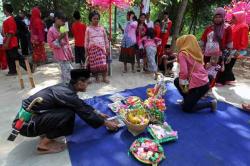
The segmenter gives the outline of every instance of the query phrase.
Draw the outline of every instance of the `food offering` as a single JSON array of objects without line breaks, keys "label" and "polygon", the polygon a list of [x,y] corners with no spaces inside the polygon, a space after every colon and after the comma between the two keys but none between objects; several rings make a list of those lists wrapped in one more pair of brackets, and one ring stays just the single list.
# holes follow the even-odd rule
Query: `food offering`
[{"label": "food offering", "polygon": [[145,164],[149,164],[155,166],[157,166],[164,158],[165,160],[164,150],[162,146],[157,142],[153,140],[146,138],[140,138],[136,140],[135,140],[132,144],[129,151],[137,160]]},{"label": "food offering", "polygon": [[164,121],[164,113],[167,108],[166,109],[165,101],[164,99],[155,97],[152,97],[148,98],[148,99],[144,101],[144,106],[148,113],[150,117],[150,122],[153,123],[163,123]]},{"label": "food offering", "polygon": [[144,132],[148,125],[150,120],[148,115],[146,111],[144,110],[130,110],[130,111],[126,113],[126,115],[124,119],[124,121],[127,126],[128,130],[132,135],[136,136]]},{"label": "food offering", "polygon": [[178,134],[176,130],[175,132],[167,122],[164,122],[164,124],[150,124],[148,128],[148,130],[151,135],[157,142],[162,143],[168,142],[170,141],[174,141],[178,139]]}]

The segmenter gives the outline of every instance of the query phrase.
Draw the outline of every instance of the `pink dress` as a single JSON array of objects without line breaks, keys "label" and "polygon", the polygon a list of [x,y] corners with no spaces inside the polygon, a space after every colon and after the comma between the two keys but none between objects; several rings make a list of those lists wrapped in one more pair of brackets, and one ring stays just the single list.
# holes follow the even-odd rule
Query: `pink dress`
[{"label": "pink dress", "polygon": [[73,55],[71,47],[69,43],[68,35],[66,33],[66,35],[59,43],[58,39],[60,35],[60,31],[59,33],[55,26],[52,26],[49,30],[47,36],[47,40],[49,45],[53,52],[54,58],[55,60],[60,62],[61,61],[73,61]]},{"label": "pink dress", "polygon": [[109,48],[109,43],[107,35],[104,28],[100,26],[95,27],[93,26],[88,26],[86,30],[85,37],[85,48],[87,49],[89,66],[92,73],[102,73],[107,71],[107,53],[106,55],[107,50],[105,50]]}]

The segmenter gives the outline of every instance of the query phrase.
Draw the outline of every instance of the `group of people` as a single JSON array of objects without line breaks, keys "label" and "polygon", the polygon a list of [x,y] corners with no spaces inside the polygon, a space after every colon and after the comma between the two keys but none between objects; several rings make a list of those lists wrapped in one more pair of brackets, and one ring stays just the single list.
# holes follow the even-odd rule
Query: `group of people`
[{"label": "group of people", "polygon": [[170,45],[168,45],[168,40],[171,32],[172,22],[169,18],[169,14],[165,11],[161,22],[159,18],[153,23],[150,19],[150,13],[141,13],[138,20],[133,10],[127,13],[127,22],[124,29],[120,26],[124,35],[123,36],[121,46],[121,51],[120,56],[118,60],[124,63],[124,68],[123,72],[126,73],[128,72],[127,64],[130,63],[132,68],[132,72],[136,72],[135,68],[135,64],[137,64],[137,72],[141,72],[141,59],[143,62],[143,71],[147,72],[151,72],[155,74],[155,80],[157,76],[158,69],[163,70],[164,74],[173,76],[172,70],[173,64],[176,58],[175,57],[171,50]]},{"label": "group of people", "polygon": [[[225,10],[219,7],[215,12],[212,25],[205,30],[200,43],[194,35],[185,35],[178,38],[176,44],[178,51],[177,55],[172,52],[170,45],[167,44],[171,29],[172,23],[169,19],[166,11],[162,21],[156,20],[153,24],[149,18],[149,14],[140,14],[139,20],[137,20],[134,12],[130,11],[127,14],[127,22],[124,31],[119,60],[124,63],[124,73],[128,72],[127,63],[130,63],[132,67],[132,72],[136,72],[135,65],[137,62],[137,71],[141,73],[141,59],[143,62],[143,67],[144,71],[154,73],[157,77],[157,72],[160,68],[167,75],[171,76],[173,64],[177,59],[180,69],[179,76],[175,79],[174,83],[183,98],[179,103],[183,111],[191,113],[209,108],[212,112],[216,112],[217,101],[213,100],[209,101],[201,99],[215,84],[228,84],[235,80],[232,70],[237,58],[246,54],[246,49],[248,45],[248,27],[245,23],[244,13],[235,13],[233,18],[232,25],[225,22]],[[100,15],[98,12],[94,11],[89,14],[90,25],[87,26],[79,20],[81,17],[79,12],[75,11],[73,15],[75,21],[72,25],[71,29],[75,40],[75,58],[73,55],[69,41],[67,28],[65,27],[66,17],[62,11],[56,11],[54,15],[54,22],[47,32],[47,40],[56,60],[60,65],[63,83],[46,88],[29,97],[22,102],[22,107],[25,111],[37,97],[42,97],[44,101],[34,106],[33,110],[36,114],[31,116],[31,120],[24,125],[19,132],[22,135],[30,137],[41,136],[41,139],[37,147],[37,151],[42,154],[47,153],[54,153],[63,151],[67,145],[54,141],[55,138],[72,134],[74,127],[75,114],[94,128],[105,126],[110,130],[117,130],[118,127],[116,123],[106,120],[108,116],[97,111],[93,108],[85,103],[77,96],[77,92],[84,92],[89,84],[90,72],[95,77],[97,82],[100,82],[99,76],[101,73],[103,82],[110,83],[107,77],[109,50],[109,43],[105,28],[99,25]],[[10,5],[4,5],[4,13],[8,16],[4,23],[3,30],[4,38],[3,47],[6,49],[7,57],[18,57],[17,48],[16,28],[14,19],[11,14],[13,10]],[[31,36],[33,31],[38,33],[32,38],[32,43],[38,44],[40,50],[43,43],[43,37],[39,35],[40,31],[36,28],[44,26],[39,18],[41,16],[39,8],[34,8],[32,11],[31,22],[31,26],[35,26],[35,30],[31,30]],[[74,59],[81,69],[73,69],[72,63]],[[13,122],[14,127],[19,117],[19,113]]]},{"label": "group of people", "polygon": [[[32,64],[30,64],[32,71],[34,71],[35,67],[40,64],[46,62],[47,58],[45,51],[45,26],[41,17],[41,13],[39,7],[34,7],[31,12],[31,15],[25,15],[22,10],[15,18],[13,15],[13,8],[11,4],[4,4],[3,7],[4,13],[6,17],[3,21],[1,36],[3,40],[0,45],[1,45],[1,61],[2,69],[6,69],[8,66],[9,70],[7,76],[11,76],[17,74],[15,61],[18,60],[21,66],[26,70],[26,66],[24,60],[26,58],[32,53]],[[21,50],[20,52],[18,51],[19,47]]]}]

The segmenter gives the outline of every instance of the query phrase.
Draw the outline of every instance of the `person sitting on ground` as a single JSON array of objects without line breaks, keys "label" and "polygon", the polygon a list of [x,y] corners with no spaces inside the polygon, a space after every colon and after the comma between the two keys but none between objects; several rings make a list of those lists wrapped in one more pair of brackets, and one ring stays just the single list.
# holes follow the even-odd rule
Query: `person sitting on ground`
[{"label": "person sitting on ground", "polygon": [[[55,153],[63,151],[66,147],[66,144],[57,142],[53,139],[63,136],[67,136],[73,133],[75,118],[75,114],[76,114],[89,125],[95,128],[102,126],[106,126],[110,130],[117,130],[118,128],[116,123],[110,121],[106,121],[107,115],[94,110],[95,109],[88,105],[78,97],[77,92],[85,92],[88,85],[90,74],[87,70],[81,69],[75,69],[71,71],[71,79],[69,83],[62,83],[52,86],[46,88],[40,91],[26,99],[22,101],[22,108],[26,110],[32,101],[37,98],[40,97],[44,100],[40,103],[38,103],[31,109],[36,113],[32,115],[30,122],[24,124],[19,133],[24,136],[31,137],[41,136],[41,139],[37,147],[37,152],[41,154],[51,153]],[[18,114],[13,123],[14,127],[18,119]]]},{"label": "person sitting on ground", "polygon": [[210,61],[211,62],[208,62],[205,66],[206,71],[207,69],[210,84],[210,88],[213,88],[216,84],[216,78],[217,74],[219,71],[222,72],[225,70],[224,63],[223,59],[221,62],[221,64],[218,64],[219,60],[220,57],[218,56],[211,56]]},{"label": "person sitting on ground", "polygon": [[200,102],[198,101],[209,91],[209,84],[208,75],[203,65],[204,61],[203,60],[203,56],[202,51],[195,36],[193,35],[185,35],[177,39],[176,46],[179,51],[178,56],[179,68],[180,66],[179,78],[174,79],[174,83],[179,92],[183,97],[183,102],[181,103],[182,109],[185,112],[191,113],[192,112],[196,112],[202,109],[207,108],[211,108],[211,111],[214,112],[216,111],[217,104],[216,100]]},{"label": "person sitting on ground", "polygon": [[176,53],[173,53],[173,52],[170,45],[166,45],[163,56],[159,56],[158,59],[159,59],[158,62],[159,70],[164,72],[164,75],[169,77],[169,76],[173,78],[174,77],[174,73],[173,73],[172,69],[174,65],[174,63],[176,60],[176,55],[177,57]]}]

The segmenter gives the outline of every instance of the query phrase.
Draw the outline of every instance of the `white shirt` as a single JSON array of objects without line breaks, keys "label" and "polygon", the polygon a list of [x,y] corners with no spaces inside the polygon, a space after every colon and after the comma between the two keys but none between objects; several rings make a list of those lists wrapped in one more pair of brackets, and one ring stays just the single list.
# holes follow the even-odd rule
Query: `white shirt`
[{"label": "white shirt", "polygon": [[149,22],[146,20],[145,22],[148,28],[154,28],[154,24],[153,21],[149,20]]}]

